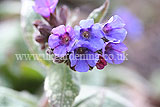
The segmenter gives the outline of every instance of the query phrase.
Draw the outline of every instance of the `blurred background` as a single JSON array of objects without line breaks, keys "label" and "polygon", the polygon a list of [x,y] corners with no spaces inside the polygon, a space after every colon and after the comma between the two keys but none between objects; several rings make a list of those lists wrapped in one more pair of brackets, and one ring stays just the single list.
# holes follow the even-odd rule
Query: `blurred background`
[{"label": "blurred background", "polygon": [[[108,65],[103,71],[99,71],[95,69],[91,72],[80,74],[81,80],[81,84],[108,87],[118,92],[120,95],[125,96],[131,100],[135,105],[135,107],[160,107],[160,48],[160,11],[160,0],[110,0],[110,6],[106,18],[105,23],[112,15],[117,14],[123,18],[126,24],[126,29],[128,30],[128,34],[125,43],[128,47],[127,56],[127,61],[120,65]],[[34,101],[38,101],[43,94],[43,88],[45,73],[44,69],[40,67],[39,63],[34,61],[17,61],[15,55],[16,54],[25,54],[29,53],[27,46],[23,39],[23,35],[20,23],[20,18],[21,4],[19,0],[0,0],[0,64],[0,87],[6,87],[29,94],[37,100]],[[104,0],[60,0],[60,3],[68,5],[73,10],[78,7],[81,9],[77,12],[80,12],[79,20],[87,18],[87,16],[93,9],[98,7],[103,4]],[[4,101],[0,100],[0,107],[2,103],[6,103]],[[0,88],[1,93],[4,88]],[[2,98],[3,95],[0,95],[0,99]],[[4,93],[8,93],[6,89]]]}]

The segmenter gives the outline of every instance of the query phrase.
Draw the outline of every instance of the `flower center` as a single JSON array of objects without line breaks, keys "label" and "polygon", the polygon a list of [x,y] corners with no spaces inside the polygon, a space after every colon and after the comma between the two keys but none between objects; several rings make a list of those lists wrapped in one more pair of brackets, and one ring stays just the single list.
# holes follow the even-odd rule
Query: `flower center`
[{"label": "flower center", "polygon": [[85,48],[81,47],[77,49],[77,54],[85,54],[87,52],[87,48]]},{"label": "flower center", "polygon": [[89,49],[84,47],[79,47],[81,48],[77,48],[76,51],[76,58],[80,59],[81,60],[85,60],[89,59],[89,53],[88,55]]},{"label": "flower center", "polygon": [[71,39],[69,35],[69,33],[64,33],[66,34],[62,35],[60,39],[61,39],[61,43],[65,45],[69,44],[69,43]]},{"label": "flower center", "polygon": [[82,35],[84,38],[88,39],[90,37],[90,33],[88,31],[84,31]]}]

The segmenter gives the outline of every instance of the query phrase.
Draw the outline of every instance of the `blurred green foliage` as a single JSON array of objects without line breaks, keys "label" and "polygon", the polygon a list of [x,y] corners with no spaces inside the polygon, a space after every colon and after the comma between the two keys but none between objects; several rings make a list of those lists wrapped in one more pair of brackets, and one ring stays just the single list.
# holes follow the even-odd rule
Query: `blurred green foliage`
[{"label": "blurred green foliage", "polygon": [[[1,22],[0,27],[1,36],[0,37],[2,41],[1,43],[0,58],[0,85],[2,86],[6,86],[12,88],[16,90],[27,90],[34,93],[38,91],[37,90],[41,89],[42,85],[43,85],[44,77],[43,69],[39,68],[39,63],[26,61],[17,61],[15,54],[29,54],[28,48],[27,47],[23,39],[23,37],[21,31],[20,22],[18,17],[16,17],[10,20],[6,20],[3,22]],[[4,16],[6,17],[9,15],[7,14]],[[0,10],[0,11],[4,11],[2,10],[4,9]],[[0,8],[2,8],[5,6],[3,5],[4,6]]]}]

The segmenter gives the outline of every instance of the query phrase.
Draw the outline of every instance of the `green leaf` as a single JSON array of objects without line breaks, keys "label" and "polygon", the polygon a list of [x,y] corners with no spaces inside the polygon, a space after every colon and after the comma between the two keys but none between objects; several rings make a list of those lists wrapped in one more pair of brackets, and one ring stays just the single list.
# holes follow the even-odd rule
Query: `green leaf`
[{"label": "green leaf", "polygon": [[81,90],[79,95],[76,99],[75,103],[73,107],[134,107],[133,103],[126,98],[123,97],[107,88],[102,87],[88,86],[81,86]]},{"label": "green leaf", "polygon": [[51,106],[60,107],[71,107],[75,99],[75,98],[79,93],[79,88],[76,77],[74,72],[70,70],[67,66],[63,64],[60,64],[55,66],[50,70],[52,71],[48,72],[48,76],[46,77],[45,84],[45,88],[48,98],[49,96],[49,101],[51,105]]},{"label": "green leaf", "polygon": [[101,22],[107,13],[109,5],[109,0],[105,0],[107,1],[100,7],[94,10],[93,9],[93,13],[92,11],[88,18],[89,19],[94,19],[95,23]]},{"label": "green leaf", "polygon": [[82,104],[91,99],[94,97],[96,97],[97,94],[93,94],[93,95],[88,96],[85,98],[79,101],[75,104],[74,105],[73,107],[78,107]]},{"label": "green leaf", "polygon": [[18,92],[11,89],[6,88],[2,87],[0,87],[0,107],[38,107],[37,102],[38,102],[37,98],[36,98],[25,92]]},{"label": "green leaf", "polygon": [[39,73],[41,72],[39,72],[35,69],[34,69],[29,65],[25,65],[25,63],[22,63],[20,67],[21,67],[21,78],[25,79],[29,79],[35,81],[43,81],[43,78],[45,77],[41,76],[43,75]]},{"label": "green leaf", "polygon": [[34,31],[33,22],[38,19],[42,19],[41,18],[38,14],[34,12],[33,8],[34,2],[31,0],[21,0],[22,2],[21,17],[21,25],[23,29],[23,33],[24,39],[26,42],[28,46],[30,51],[33,54],[38,54],[36,53],[40,54],[36,56],[36,60],[37,59],[42,63],[47,66],[49,66],[49,62],[45,60],[43,60],[43,57],[39,55],[42,54],[46,54],[44,53],[46,52],[41,50],[39,45],[35,42],[34,37]]}]

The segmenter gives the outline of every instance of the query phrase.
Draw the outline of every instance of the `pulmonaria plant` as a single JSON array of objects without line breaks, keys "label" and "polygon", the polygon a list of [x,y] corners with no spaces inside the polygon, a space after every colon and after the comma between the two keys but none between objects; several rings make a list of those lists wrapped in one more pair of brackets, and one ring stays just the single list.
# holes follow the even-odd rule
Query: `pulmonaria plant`
[{"label": "pulmonaria plant", "polygon": [[[105,68],[109,64],[120,64],[124,62],[125,58],[125,51],[127,51],[127,46],[123,43],[126,37],[127,33],[124,21],[117,15],[113,15],[109,20],[105,19],[109,4],[109,0],[106,0],[104,4],[100,7],[94,10],[89,15],[87,19],[81,20],[77,25],[78,19],[78,13],[77,16],[72,8],[71,12],[68,7],[64,5],[57,6],[59,0],[22,0],[22,13],[21,11],[22,19],[22,25],[24,33],[24,37],[32,54],[42,53],[45,54],[37,56],[39,62],[43,64],[46,71],[46,75],[45,79],[44,88],[46,95],[47,99],[45,103],[55,107],[68,107],[77,106],[83,102],[83,98],[81,101],[74,104],[74,100],[79,93],[79,85],[77,81],[76,75],[77,73],[71,71],[83,72],[87,72],[92,70],[93,68],[101,70]],[[105,21],[105,24],[100,22]],[[47,58],[45,56],[47,52]],[[34,36],[34,41],[32,40]],[[33,27],[30,26],[33,24]],[[42,59],[45,58],[45,60]],[[102,97],[105,98],[105,96]]]},{"label": "pulmonaria plant", "polygon": [[83,20],[80,21],[79,25],[73,26],[67,25],[66,27],[67,15],[67,8],[61,8],[60,15],[60,19],[59,16],[55,13],[57,13],[55,8],[58,2],[58,0],[36,0],[35,3],[34,10],[44,18],[48,23],[45,23],[41,21],[35,21],[34,26],[39,30],[40,34],[40,35],[36,37],[36,41],[46,46],[43,49],[48,46],[49,54],[50,54],[54,56],[54,60],[53,62],[66,63],[72,70],[80,72],[87,72],[93,69],[96,65],[97,69],[102,69],[108,64],[106,63],[115,64],[122,64],[125,59],[125,53],[123,52],[127,51],[127,47],[122,43],[125,39],[127,34],[124,21],[117,15],[115,15],[108,20],[105,24],[100,23],[96,23],[94,22],[94,18]]}]

